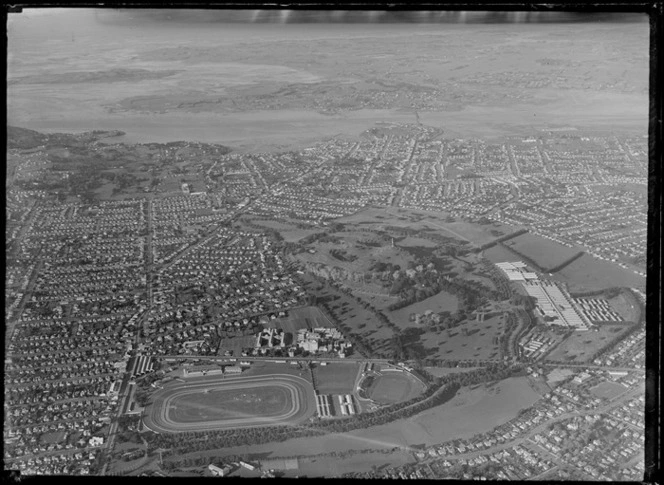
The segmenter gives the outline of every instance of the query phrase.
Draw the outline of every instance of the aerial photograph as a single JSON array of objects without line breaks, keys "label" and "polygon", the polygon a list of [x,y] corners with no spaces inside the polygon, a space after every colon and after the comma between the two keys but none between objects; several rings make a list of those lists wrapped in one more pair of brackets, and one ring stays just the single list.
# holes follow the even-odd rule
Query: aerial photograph
[{"label": "aerial photograph", "polygon": [[7,13],[7,98],[3,472],[16,480],[33,475],[169,477],[416,479],[578,481],[643,481],[649,472],[646,436],[646,293],[648,213],[650,22],[646,14],[627,13],[238,9],[122,9],[102,8],[25,8]]}]

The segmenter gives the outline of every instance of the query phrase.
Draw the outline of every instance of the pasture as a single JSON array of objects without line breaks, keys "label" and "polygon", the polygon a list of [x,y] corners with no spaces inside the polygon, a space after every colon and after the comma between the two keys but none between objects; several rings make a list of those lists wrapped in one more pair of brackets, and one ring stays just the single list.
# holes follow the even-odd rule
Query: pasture
[{"label": "pasture", "polygon": [[322,394],[352,394],[354,391],[354,384],[360,368],[360,364],[350,363],[330,363],[326,366],[316,365],[313,370],[316,381],[317,390]]},{"label": "pasture", "polygon": [[563,341],[546,356],[544,360],[568,362],[587,362],[594,354],[614,341],[618,339],[630,329],[630,325],[618,324],[620,325],[603,324],[598,327],[598,331],[575,332]]}]

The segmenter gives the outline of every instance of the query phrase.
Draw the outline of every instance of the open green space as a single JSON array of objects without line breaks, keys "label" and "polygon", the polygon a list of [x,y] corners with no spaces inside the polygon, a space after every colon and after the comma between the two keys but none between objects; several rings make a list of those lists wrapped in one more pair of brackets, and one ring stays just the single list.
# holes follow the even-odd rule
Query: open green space
[{"label": "open green space", "polygon": [[40,438],[40,442],[45,445],[62,443],[65,439],[66,433],[65,431],[55,431],[51,432],[47,432],[42,434]]},{"label": "open green space", "polygon": [[453,360],[497,360],[501,358],[498,340],[504,329],[506,320],[504,315],[498,315],[486,319],[481,322],[471,320],[456,327],[443,330],[429,331],[421,336],[421,340],[425,348],[431,349],[430,358]]},{"label": "open green space", "polygon": [[318,229],[312,228],[302,228],[293,223],[293,224],[287,222],[275,220],[253,219],[251,222],[260,226],[276,230],[283,237],[286,242],[296,242],[303,238],[320,231]]},{"label": "open green space", "polygon": [[233,389],[202,391],[197,391],[174,398],[171,402],[169,408],[169,419],[178,423],[195,423],[250,416],[260,416],[265,417],[282,415],[286,413],[290,405],[290,396],[286,388],[278,386],[266,386],[243,389]]},{"label": "open green space", "polygon": [[556,273],[554,279],[566,282],[570,285],[570,290],[579,289],[601,289],[615,287],[632,287],[644,289],[646,278],[636,274],[631,270],[622,268],[609,262],[600,260],[586,254],[581,257],[564,268],[560,272]]},{"label": "open green space", "polygon": [[410,319],[412,314],[422,314],[427,311],[431,311],[435,313],[446,311],[453,313],[458,309],[458,297],[444,291],[442,291],[437,294],[421,301],[407,306],[403,308],[386,313],[389,319],[397,325],[403,328],[409,327],[413,325]]},{"label": "open green space", "polygon": [[550,240],[530,233],[527,233],[505,241],[505,245],[516,250],[532,260],[544,269],[553,268],[563,263],[578,253],[581,249],[564,246],[556,242]]},{"label": "open green space", "polygon": [[317,390],[322,394],[352,394],[354,390],[354,385],[359,369],[359,364],[341,363],[330,363],[326,366],[316,365],[313,370],[316,381]]},{"label": "open green space", "polygon": [[374,467],[379,468],[383,468],[387,466],[396,467],[415,462],[415,459],[412,454],[406,451],[398,451],[387,453],[382,452],[364,453],[358,453],[347,457],[329,456],[301,459],[297,470],[289,470],[285,472],[284,477],[293,478],[297,476],[316,477],[337,477],[344,473],[362,473],[372,471]]},{"label": "open green space", "polygon": [[307,307],[292,309],[288,311],[286,316],[271,320],[266,325],[266,327],[273,327],[283,329],[285,332],[293,334],[294,339],[299,329],[311,329],[319,327],[329,327],[333,326],[332,324],[318,308],[313,306],[307,306]]},{"label": "open green space", "polygon": [[626,387],[618,383],[606,381],[597,385],[591,389],[591,393],[596,396],[602,398],[611,399],[616,397],[627,391]]},{"label": "open green space", "polygon": [[628,332],[631,326],[623,324],[614,325],[608,324],[604,324],[597,327],[597,331],[574,332],[563,341],[546,356],[546,360],[566,362],[586,362],[590,360],[594,354],[618,339]]},{"label": "open green space", "polygon": [[359,336],[366,345],[375,355],[388,354],[390,347],[390,340],[393,334],[392,330],[380,322],[372,311],[366,308],[353,297],[335,288],[325,281],[320,280],[306,272],[301,278],[305,284],[307,291],[316,296],[319,304],[325,304],[338,321],[338,326],[344,333]]},{"label": "open green space", "polygon": [[390,371],[382,370],[380,375],[376,376],[367,376],[365,379],[370,382],[366,388],[361,384],[367,397],[379,404],[383,404],[387,405],[395,403],[407,401],[421,394],[424,390],[424,385],[406,372],[400,371]]}]

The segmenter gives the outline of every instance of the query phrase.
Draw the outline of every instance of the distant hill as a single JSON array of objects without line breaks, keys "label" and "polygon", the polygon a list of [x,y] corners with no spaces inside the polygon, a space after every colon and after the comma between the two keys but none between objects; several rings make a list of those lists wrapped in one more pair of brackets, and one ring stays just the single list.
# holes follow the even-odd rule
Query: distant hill
[{"label": "distant hill", "polygon": [[19,127],[7,126],[7,148],[28,149],[37,147],[46,144],[49,138],[47,135],[35,131]]}]

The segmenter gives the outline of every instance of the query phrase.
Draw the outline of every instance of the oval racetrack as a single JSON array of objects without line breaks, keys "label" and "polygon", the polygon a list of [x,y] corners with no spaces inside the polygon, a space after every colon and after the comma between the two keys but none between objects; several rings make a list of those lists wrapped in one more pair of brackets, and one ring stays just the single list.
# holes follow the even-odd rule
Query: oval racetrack
[{"label": "oval racetrack", "polygon": [[[301,421],[312,415],[315,409],[313,389],[310,383],[301,377],[285,374],[274,374],[261,376],[214,378],[215,379],[187,383],[161,390],[154,394],[152,402],[146,410],[143,421],[148,428],[159,433],[175,433],[180,432],[255,427],[259,426],[293,424]],[[209,404],[196,405],[196,396],[202,396],[201,400],[208,400],[217,395],[222,396],[225,390],[230,395],[258,395],[271,390],[275,394],[287,398],[275,409],[266,409],[259,414],[246,414],[236,409],[224,413],[222,408],[215,411]],[[192,414],[182,410],[183,403],[195,411],[199,408],[209,410],[211,414],[227,414],[223,419],[206,419],[203,413],[199,419],[191,419]],[[177,420],[178,416],[187,416],[187,420]],[[281,392],[275,393],[275,388]],[[252,406],[245,406],[247,410]]]}]

